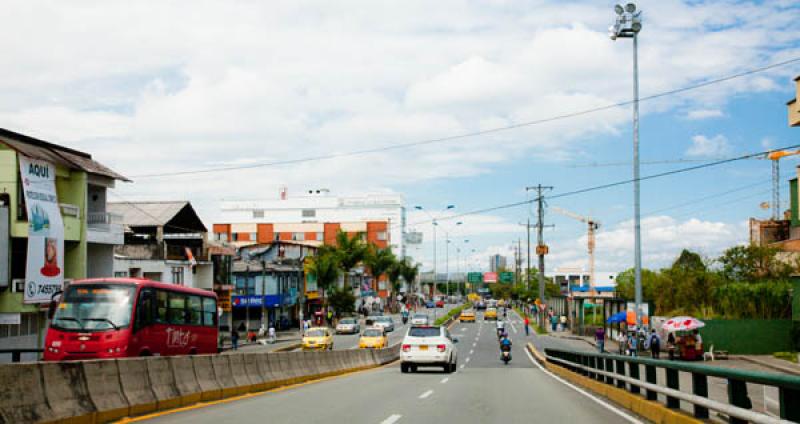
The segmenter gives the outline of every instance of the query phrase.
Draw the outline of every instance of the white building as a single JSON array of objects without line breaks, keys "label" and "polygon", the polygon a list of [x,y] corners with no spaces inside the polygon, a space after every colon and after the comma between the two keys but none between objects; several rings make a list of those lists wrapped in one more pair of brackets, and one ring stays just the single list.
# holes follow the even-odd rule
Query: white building
[{"label": "white building", "polygon": [[[566,293],[570,292],[572,288],[584,288],[589,287],[591,278],[590,273],[582,268],[571,268],[564,267],[560,268],[555,268],[551,271],[544,272],[547,278],[552,278],[554,283],[558,285],[562,293]],[[614,272],[609,272],[595,271],[595,288],[609,288],[616,287],[616,280],[618,273]]]},{"label": "white building", "polygon": [[336,230],[364,233],[368,241],[388,246],[399,256],[405,256],[404,238],[406,223],[406,215],[404,197],[394,194],[368,194],[353,196],[336,196],[326,189],[307,190],[298,195],[290,195],[284,188],[276,198],[259,200],[226,201],[221,204],[220,224],[214,224],[215,239],[228,241],[240,245],[251,243],[268,243],[274,240],[317,241],[321,243],[329,243]]}]

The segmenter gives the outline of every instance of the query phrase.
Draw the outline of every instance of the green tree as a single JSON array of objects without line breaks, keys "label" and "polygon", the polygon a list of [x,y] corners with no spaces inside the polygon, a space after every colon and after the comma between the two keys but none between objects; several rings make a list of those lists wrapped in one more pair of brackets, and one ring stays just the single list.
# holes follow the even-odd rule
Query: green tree
[{"label": "green tree", "polygon": [[718,260],[722,266],[721,272],[724,278],[731,281],[753,282],[765,279],[782,279],[789,278],[793,272],[795,267],[788,263],[780,260],[777,255],[779,249],[766,246],[759,246],[751,244],[746,246],[737,246],[727,249]]},{"label": "green tree", "polygon": [[321,246],[317,251],[315,255],[306,266],[305,272],[309,273],[315,277],[320,291],[321,298],[325,301],[325,292],[330,290],[333,285],[337,282],[340,270],[339,265],[339,259],[336,253],[331,247],[325,246]]},{"label": "green tree", "polygon": [[[406,266],[406,261],[401,261],[395,260],[391,267],[387,270],[386,274],[389,281],[391,285],[393,297],[393,303],[396,296],[396,294],[400,292],[401,282],[403,267]],[[407,287],[408,290],[410,290],[410,283]]]},{"label": "green tree", "polygon": [[[617,281],[616,292],[619,297],[630,300],[634,299],[634,269],[632,268],[620,273],[617,277]],[[643,300],[648,301],[656,300],[656,287],[659,276],[658,272],[643,268],[642,271],[642,290]]]},{"label": "green tree", "polygon": [[344,273],[344,286],[347,291],[352,290],[349,280],[349,274],[357,265],[363,261],[367,253],[367,246],[363,241],[363,234],[359,233],[350,238],[346,232],[339,230],[336,235],[336,245],[334,250],[338,259],[339,266]]},{"label": "green tree", "polygon": [[337,318],[338,318],[345,314],[349,314],[354,312],[356,299],[351,290],[336,288],[330,294],[328,301],[328,303],[333,309]]},{"label": "green tree", "polygon": [[377,281],[383,275],[389,271],[397,261],[395,256],[390,249],[383,249],[379,248],[373,244],[369,244],[362,263],[369,269],[370,273],[375,279]]},{"label": "green tree", "polygon": [[413,266],[407,258],[406,260],[402,262],[401,270],[401,274],[403,279],[406,283],[409,288],[415,287],[414,288],[413,292],[417,292],[416,284],[416,280],[419,273],[419,264],[413,264]]}]

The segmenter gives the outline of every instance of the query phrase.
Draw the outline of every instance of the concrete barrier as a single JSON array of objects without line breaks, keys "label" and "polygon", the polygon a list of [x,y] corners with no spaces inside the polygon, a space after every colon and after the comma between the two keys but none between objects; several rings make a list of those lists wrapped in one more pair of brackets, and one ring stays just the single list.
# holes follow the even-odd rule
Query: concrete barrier
[{"label": "concrete barrier", "polygon": [[143,360],[146,364],[147,372],[151,385],[152,390],[157,402],[157,410],[163,410],[179,407],[181,404],[181,395],[177,387],[175,375],[172,370],[172,365],[167,357],[150,357],[145,360],[136,358],[136,360]]},{"label": "concrete barrier", "polygon": [[278,386],[280,378],[279,375],[278,366],[274,355],[268,354],[258,354],[257,357],[258,365],[258,369],[263,381],[261,390],[268,390]]},{"label": "concrete barrier", "polygon": [[[195,393],[199,394],[197,401],[201,401],[217,400],[222,398],[222,389],[216,378],[211,355],[197,355],[188,358],[190,362],[188,369],[194,377],[197,387]],[[178,380],[178,376],[176,373],[176,380]],[[183,390],[180,394],[184,395]]]},{"label": "concrete barrier", "polygon": [[299,383],[305,381],[306,371],[306,364],[302,359],[306,352],[290,352],[283,355],[287,355],[288,365],[287,371],[292,379],[293,384]]},{"label": "concrete barrier", "polygon": [[129,406],[122,389],[120,381],[120,371],[116,360],[93,360],[80,362],[85,379],[90,399],[96,409],[95,423],[104,423],[119,419],[129,414]]},{"label": "concrete barrier", "polygon": [[285,353],[278,353],[280,356],[280,361],[281,367],[283,371],[288,379],[287,384],[295,384],[301,382],[299,377],[300,373],[295,367],[296,360],[294,359],[298,354],[302,354],[302,352],[289,352]]},{"label": "concrete barrier", "polygon": [[222,397],[225,398],[238,395],[246,392],[249,387],[245,387],[243,392],[238,386],[233,374],[233,372],[229,358],[231,355],[212,355],[211,357],[214,373],[214,375],[222,390]]},{"label": "concrete barrier", "polygon": [[264,381],[262,375],[259,370],[258,359],[259,354],[253,353],[248,353],[241,355],[243,359],[243,369],[250,386],[248,390],[251,392],[256,392],[264,389],[262,388]]},{"label": "concrete barrier", "polygon": [[181,405],[190,405],[199,402],[202,398],[202,389],[199,383],[194,366],[192,357],[186,356],[177,357],[169,357],[170,364],[175,381],[175,385],[180,396]]},{"label": "concrete barrier", "polygon": [[0,365],[0,381],[6,384],[0,384],[0,422],[7,423],[30,423],[43,421],[52,418],[54,414],[47,402],[46,395],[44,390],[42,374],[38,364],[14,364]]},{"label": "concrete barrier", "polygon": [[53,413],[52,419],[46,419],[46,421],[68,419],[75,423],[91,423],[96,410],[90,398],[80,362],[60,362],[56,363],[40,363],[43,379],[45,395]]},{"label": "concrete barrier", "polygon": [[134,416],[148,413],[157,410],[157,399],[154,393],[152,384],[149,377],[147,367],[148,362],[135,358],[117,359],[117,364],[119,371],[119,377],[122,391],[128,402],[129,408],[129,415]]},{"label": "concrete barrier", "polygon": [[332,369],[326,358],[328,358],[334,353],[330,352],[310,352],[307,356],[306,363],[307,361],[307,366],[312,374],[318,375],[321,377],[331,375]]}]

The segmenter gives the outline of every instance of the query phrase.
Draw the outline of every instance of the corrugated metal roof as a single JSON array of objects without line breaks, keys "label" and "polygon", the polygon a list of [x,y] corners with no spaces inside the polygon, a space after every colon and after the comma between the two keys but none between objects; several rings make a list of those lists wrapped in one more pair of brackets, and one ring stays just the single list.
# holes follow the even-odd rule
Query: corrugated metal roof
[{"label": "corrugated metal roof", "polygon": [[109,202],[107,205],[108,212],[122,216],[122,222],[126,227],[147,226],[163,226],[176,216],[184,207],[188,205],[189,201],[164,201],[162,202]]},{"label": "corrugated metal roof", "polygon": [[71,149],[11,131],[6,129],[0,128],[0,142],[6,145],[10,148],[29,157],[55,163],[69,168],[82,170],[86,172],[124,181],[130,181],[129,179],[115,172],[109,168],[92,159],[90,154]]}]

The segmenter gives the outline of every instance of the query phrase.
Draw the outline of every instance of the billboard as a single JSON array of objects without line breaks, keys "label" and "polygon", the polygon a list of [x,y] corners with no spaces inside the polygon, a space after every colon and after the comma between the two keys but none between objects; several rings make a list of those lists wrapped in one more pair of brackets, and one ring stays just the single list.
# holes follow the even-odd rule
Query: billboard
[{"label": "billboard", "polygon": [[407,232],[405,235],[405,243],[412,245],[419,244],[421,244],[423,240],[423,234],[420,232]]},{"label": "billboard", "polygon": [[494,272],[487,272],[483,274],[483,281],[486,283],[496,283],[498,280],[498,273]]},{"label": "billboard", "polygon": [[30,158],[19,153],[20,174],[28,218],[28,243],[23,303],[48,303],[54,293],[62,289],[64,280],[64,228],[55,186],[55,166],[48,162]]}]

